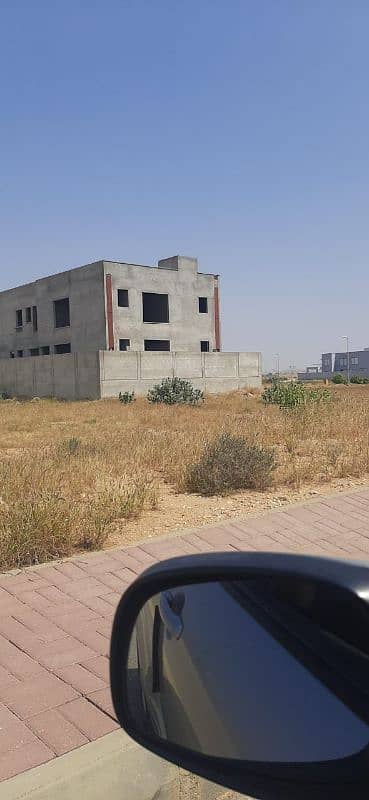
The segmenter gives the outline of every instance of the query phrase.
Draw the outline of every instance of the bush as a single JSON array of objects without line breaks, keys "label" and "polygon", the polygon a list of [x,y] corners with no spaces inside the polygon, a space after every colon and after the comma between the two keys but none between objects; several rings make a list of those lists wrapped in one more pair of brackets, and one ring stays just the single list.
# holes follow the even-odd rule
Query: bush
[{"label": "bush", "polygon": [[319,387],[310,387],[302,383],[290,381],[281,383],[279,380],[274,380],[271,386],[265,389],[262,395],[263,402],[267,404],[275,404],[282,408],[293,408],[306,405],[310,403],[325,401],[330,399],[329,391],[325,388]]},{"label": "bush", "polygon": [[126,392],[119,392],[119,401],[124,404],[129,404],[135,401],[135,393],[134,391],[130,392],[128,391],[124,391]]},{"label": "bush", "polygon": [[350,383],[354,384],[358,384],[362,385],[367,384],[369,383],[369,378],[355,375],[350,378]]},{"label": "bush", "polygon": [[339,373],[337,373],[332,376],[331,380],[333,384],[347,384],[347,378],[345,378],[343,374]]},{"label": "bush", "polygon": [[185,404],[196,405],[203,401],[204,397],[202,391],[194,387],[189,381],[175,377],[173,378],[166,378],[162,380],[160,384],[155,385],[148,393],[147,400],[152,403],[164,403],[169,405],[178,404]]},{"label": "bush", "polygon": [[272,473],[276,466],[274,454],[272,450],[249,444],[245,439],[226,433],[207,445],[199,461],[188,467],[185,482],[186,491],[194,492],[204,495],[224,495],[239,489],[257,489],[261,490],[266,488],[272,483]]},{"label": "bush", "polygon": [[11,399],[9,394],[5,391],[0,391],[0,400],[6,400]]}]

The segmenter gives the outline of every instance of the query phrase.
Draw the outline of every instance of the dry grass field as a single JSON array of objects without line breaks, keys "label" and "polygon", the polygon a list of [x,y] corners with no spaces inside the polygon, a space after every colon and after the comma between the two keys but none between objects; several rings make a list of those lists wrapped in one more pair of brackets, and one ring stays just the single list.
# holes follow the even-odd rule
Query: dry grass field
[{"label": "dry grass field", "polygon": [[[116,400],[72,403],[46,400],[0,402],[0,570],[64,556],[83,548],[98,548],[110,543],[127,542],[176,527],[194,526],[219,519],[222,515],[235,516],[255,507],[296,499],[316,487],[317,493],[332,483],[363,481],[369,473],[369,387],[342,387],[333,388],[331,402],[286,411],[274,406],[265,406],[257,394],[238,393],[209,398],[199,407],[152,405],[142,398],[127,407]],[[241,492],[231,497],[201,497],[185,493],[186,468],[198,459],[206,443],[215,439],[222,431],[245,437],[248,442],[274,448],[277,462],[272,488],[265,493]]]}]

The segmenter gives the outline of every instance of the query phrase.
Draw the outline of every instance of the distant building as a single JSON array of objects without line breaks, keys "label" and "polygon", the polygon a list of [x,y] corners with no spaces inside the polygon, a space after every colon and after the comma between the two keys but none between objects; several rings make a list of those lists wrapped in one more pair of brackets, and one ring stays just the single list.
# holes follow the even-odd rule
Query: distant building
[{"label": "distant building", "polygon": [[297,377],[299,381],[304,381],[323,380],[324,378],[321,369],[317,365],[307,367],[305,372],[298,372]]},{"label": "distant building", "polygon": [[323,353],[321,357],[321,367],[323,375],[329,377],[332,375],[333,369],[333,354],[331,353]]},{"label": "distant building", "polygon": [[[365,348],[361,351],[354,351],[349,353],[349,371],[351,376],[356,375],[360,377],[369,377],[369,348]],[[342,372],[343,373],[347,373],[347,352],[340,352],[335,354],[333,370],[334,373]]]},{"label": "distant building", "polygon": [[320,380],[331,379],[334,374],[343,374],[346,378],[349,365],[349,373],[350,377],[356,376],[369,378],[369,348],[365,348],[360,351],[350,351],[347,355],[346,351],[334,353],[323,353],[321,357],[321,368],[316,366],[312,367],[307,367],[305,372],[298,373],[298,380],[303,381]]}]

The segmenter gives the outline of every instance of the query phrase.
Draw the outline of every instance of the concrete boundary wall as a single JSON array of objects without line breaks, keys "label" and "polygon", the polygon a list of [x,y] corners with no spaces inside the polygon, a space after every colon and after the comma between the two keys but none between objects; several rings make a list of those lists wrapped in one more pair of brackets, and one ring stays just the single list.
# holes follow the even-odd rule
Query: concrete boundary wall
[{"label": "concrete boundary wall", "polygon": [[0,359],[0,392],[5,391],[12,396],[27,397],[56,397],[69,400],[88,399],[97,399],[100,395],[99,358],[98,351],[67,354],[8,359]]},{"label": "concrete boundary wall", "polygon": [[121,391],[134,391],[138,395],[145,395],[150,387],[165,377],[180,377],[189,380],[197,387],[209,393],[221,393],[242,388],[261,386],[261,353],[241,353],[129,352],[96,351],[67,354],[8,359],[0,359],[0,392],[5,391],[11,396],[28,397],[56,397],[69,400],[109,398],[118,396]]},{"label": "concrete boundary wall", "polygon": [[125,391],[134,391],[138,395],[143,395],[156,383],[165,377],[180,377],[191,381],[193,385],[209,393],[221,393],[242,388],[259,388],[261,384],[261,354],[257,352],[249,353],[196,353],[174,352],[164,353],[130,352],[122,353],[118,352],[100,351],[100,371],[101,397],[111,397]]}]

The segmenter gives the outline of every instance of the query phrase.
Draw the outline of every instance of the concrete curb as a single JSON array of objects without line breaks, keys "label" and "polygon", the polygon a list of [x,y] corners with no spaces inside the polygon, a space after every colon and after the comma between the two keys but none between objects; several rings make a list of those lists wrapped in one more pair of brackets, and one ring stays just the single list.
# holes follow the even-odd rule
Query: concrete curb
[{"label": "concrete curb", "polygon": [[123,732],[119,730],[42,765],[1,783],[1,800],[71,800],[81,797],[90,800],[101,800],[107,796],[110,800],[179,800],[179,782],[178,769],[139,746]]},{"label": "concrete curb", "polygon": [[234,517],[225,517],[211,523],[195,527],[181,528],[176,528],[172,531],[159,536],[153,536],[141,539],[129,544],[118,544],[98,550],[86,551],[79,551],[69,556],[59,559],[55,559],[25,567],[8,570],[1,574],[11,574],[15,575],[25,572],[39,571],[45,568],[51,567],[61,563],[66,563],[82,557],[104,554],[118,550],[129,550],[149,544],[168,541],[205,531],[242,521],[244,522],[254,519],[264,518],[275,513],[288,513],[288,509],[311,506],[329,499],[339,498],[344,494],[358,494],[369,489],[369,480],[364,483],[350,488],[346,487],[330,492],[329,491],[291,503],[287,502],[281,505],[249,513],[240,514]]}]

